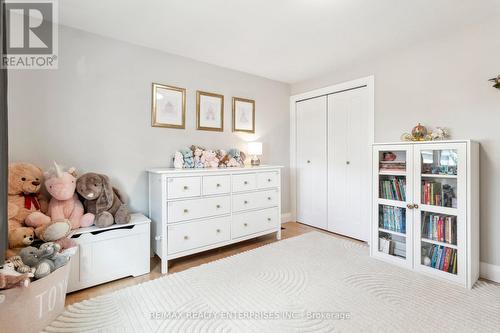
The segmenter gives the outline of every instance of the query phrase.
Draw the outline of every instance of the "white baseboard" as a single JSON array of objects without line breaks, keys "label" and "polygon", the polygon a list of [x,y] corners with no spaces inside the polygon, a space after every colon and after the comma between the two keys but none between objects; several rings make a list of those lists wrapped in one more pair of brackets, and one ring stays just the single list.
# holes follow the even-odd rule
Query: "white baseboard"
[{"label": "white baseboard", "polygon": [[281,223],[289,222],[292,221],[292,216],[291,212],[287,212],[289,213],[282,213],[281,216]]},{"label": "white baseboard", "polygon": [[480,277],[494,282],[500,283],[500,266],[495,265],[483,262],[481,262],[480,265]]}]

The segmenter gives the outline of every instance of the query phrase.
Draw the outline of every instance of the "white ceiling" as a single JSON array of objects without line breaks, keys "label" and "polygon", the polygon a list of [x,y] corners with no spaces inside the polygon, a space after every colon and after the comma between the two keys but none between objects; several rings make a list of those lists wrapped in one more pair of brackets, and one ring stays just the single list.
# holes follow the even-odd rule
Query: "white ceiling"
[{"label": "white ceiling", "polygon": [[146,1],[116,0],[63,0],[58,2],[60,7],[60,20],[62,24],[106,36],[229,68],[289,83],[295,83],[350,64],[354,61],[375,55],[381,55],[436,36],[448,34],[473,24],[500,18],[500,1],[496,0],[238,0],[150,0]]}]

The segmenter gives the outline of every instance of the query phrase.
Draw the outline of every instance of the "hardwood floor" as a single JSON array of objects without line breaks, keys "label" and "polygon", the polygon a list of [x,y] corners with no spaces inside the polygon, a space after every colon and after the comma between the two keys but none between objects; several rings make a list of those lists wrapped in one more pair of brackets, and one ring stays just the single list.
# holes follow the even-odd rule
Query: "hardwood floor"
[{"label": "hardwood floor", "polygon": [[[253,239],[197,254],[177,259],[171,261],[169,267],[169,273],[179,272],[206,263],[256,248],[276,241],[275,235],[273,234]],[[160,272],[160,260],[156,256],[151,259],[151,272],[142,276],[125,278],[90,288],[68,294],[66,298],[66,305],[68,305],[114,291],[122,288],[158,278],[163,275]],[[288,222],[283,224],[282,239],[293,237],[309,232],[313,230],[329,234],[335,237],[342,237],[342,236],[318,229],[296,222]]]}]

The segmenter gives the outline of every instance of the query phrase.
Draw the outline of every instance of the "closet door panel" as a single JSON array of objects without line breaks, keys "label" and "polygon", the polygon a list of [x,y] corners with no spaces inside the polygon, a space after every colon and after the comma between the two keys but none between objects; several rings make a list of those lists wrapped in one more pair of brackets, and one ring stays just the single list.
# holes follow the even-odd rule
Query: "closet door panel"
[{"label": "closet door panel", "polygon": [[296,161],[297,175],[297,221],[316,227],[326,229],[327,227],[327,185],[326,181],[327,173],[327,97],[324,96],[298,102],[296,103],[297,135],[297,157]]},{"label": "closet door panel", "polygon": [[367,88],[360,88],[331,95],[328,100],[328,214],[328,230],[365,241],[369,240],[370,232],[371,156],[369,140],[367,92]]}]

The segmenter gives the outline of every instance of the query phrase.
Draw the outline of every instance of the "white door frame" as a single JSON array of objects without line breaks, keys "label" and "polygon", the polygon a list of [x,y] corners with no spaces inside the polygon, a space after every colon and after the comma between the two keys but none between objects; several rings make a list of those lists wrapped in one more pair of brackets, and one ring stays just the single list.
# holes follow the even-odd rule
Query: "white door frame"
[{"label": "white door frame", "polygon": [[[367,87],[368,91],[368,99],[369,115],[368,123],[370,132],[369,135],[369,142],[366,144],[371,146],[374,142],[374,126],[375,104],[375,93],[374,89],[375,79],[374,75],[369,76],[346,82],[291,96],[290,99],[290,166],[291,210],[292,220],[296,220],[297,207],[296,202],[297,198],[296,169],[296,102],[303,100],[336,93],[357,88]],[[371,164],[366,167],[372,169]],[[373,184],[369,184],[370,188]]]}]

